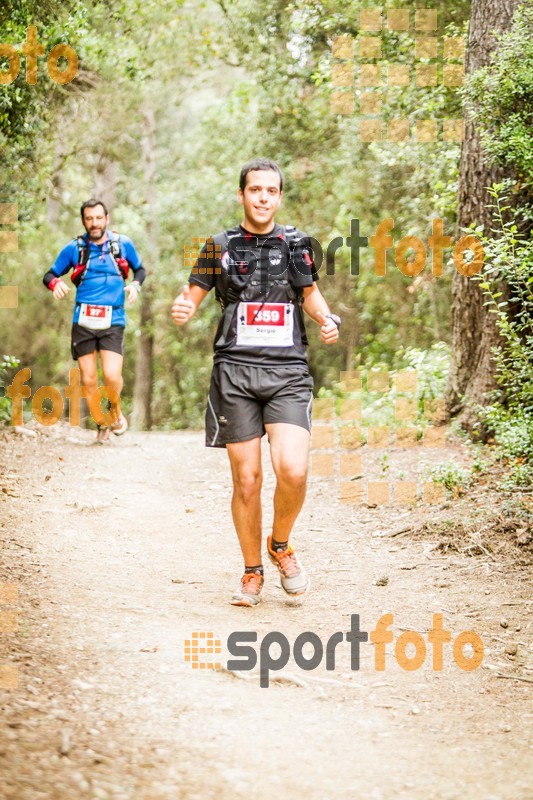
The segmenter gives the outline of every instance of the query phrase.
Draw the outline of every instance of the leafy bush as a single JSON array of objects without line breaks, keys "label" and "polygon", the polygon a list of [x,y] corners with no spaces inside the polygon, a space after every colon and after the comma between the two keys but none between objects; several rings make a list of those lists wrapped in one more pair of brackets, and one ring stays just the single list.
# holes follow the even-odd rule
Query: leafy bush
[{"label": "leafy bush", "polygon": [[11,400],[6,396],[5,391],[6,386],[10,384],[13,372],[17,369],[20,363],[16,357],[4,355],[0,364],[0,424],[10,422],[11,418]]},{"label": "leafy bush", "polygon": [[511,167],[520,175],[531,176],[533,169],[533,106],[531,102],[533,87],[533,50],[531,46],[531,30],[533,26],[533,6],[523,6],[516,11],[511,28],[500,37],[500,43],[495,60],[488,66],[475,72],[469,82],[465,95],[473,104],[473,115],[481,130],[482,142],[486,151],[492,154],[499,163]]},{"label": "leafy bush", "polygon": [[[400,365],[398,369],[391,370],[388,364],[383,362],[376,364],[372,359],[360,367],[357,372],[361,377],[361,391],[356,393],[360,395],[363,427],[417,425],[419,439],[425,427],[433,424],[440,416],[450,359],[449,346],[443,342],[438,342],[428,349],[406,348],[399,359]],[[336,382],[331,389],[321,388],[318,393],[318,397],[338,398],[336,411],[340,411],[340,399],[348,397],[355,393],[343,386],[342,382]],[[397,382],[399,373],[409,373],[411,370],[414,374],[415,388],[409,391],[400,389]],[[371,379],[381,373],[383,377],[383,390],[379,391]]]},{"label": "leafy bush", "polygon": [[467,485],[469,481],[468,473],[454,464],[449,463],[440,465],[433,468],[429,473],[429,479],[435,483],[440,483],[447,489],[456,493]]},{"label": "leafy bush", "polygon": [[520,212],[516,211],[509,221],[503,215],[511,211],[510,206],[505,205],[511,182],[504,182],[489,190],[495,201],[494,207],[497,227],[493,230],[494,238],[483,237],[487,266],[480,280],[480,287],[484,292],[489,311],[497,315],[497,323],[502,339],[502,344],[493,349],[497,367],[497,380],[503,389],[494,397],[494,402],[489,407],[479,409],[480,418],[492,429],[503,456],[524,458],[533,462],[533,241],[524,234],[519,232],[516,218]]},{"label": "leafy bush", "polygon": [[484,418],[494,433],[497,442],[504,456],[531,459],[532,454],[533,432],[533,417],[521,411],[511,412],[499,405],[491,405],[484,410]]},{"label": "leafy bush", "polygon": [[473,74],[464,93],[480,131],[485,152],[515,177],[492,187],[489,191],[494,199],[495,225],[490,236],[483,237],[487,267],[479,280],[490,312],[495,314],[503,343],[493,350],[497,366],[497,379],[502,389],[494,394],[493,403],[488,407],[479,409],[480,420],[493,432],[497,445],[497,457],[511,460],[508,481],[523,485],[532,481],[531,466],[533,459],[533,248],[528,188],[533,170],[533,106],[531,102],[533,82],[533,51],[530,44],[533,21],[533,7],[524,5],[516,11],[511,28],[500,36],[499,47],[493,63]]}]

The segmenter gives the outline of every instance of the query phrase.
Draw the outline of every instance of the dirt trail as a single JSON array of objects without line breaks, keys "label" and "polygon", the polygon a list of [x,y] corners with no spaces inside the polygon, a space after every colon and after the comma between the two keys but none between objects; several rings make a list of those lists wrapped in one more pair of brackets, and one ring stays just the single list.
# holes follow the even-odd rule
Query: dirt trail
[{"label": "dirt trail", "polygon": [[[530,630],[527,573],[494,560],[439,554],[433,542],[378,535],[433,510],[428,506],[411,513],[384,506],[373,509],[338,503],[331,482],[314,479],[293,538],[312,576],[312,591],[302,606],[288,605],[276,583],[274,569],[268,564],[264,602],[256,609],[233,608],[226,602],[241,572],[241,560],[230,517],[230,478],[225,452],[205,450],[201,433],[130,434],[108,447],[90,446],[94,434],[61,428],[52,435],[21,438],[6,432],[1,443],[0,533],[4,552],[0,579],[19,586],[19,631],[0,635],[0,663],[19,667],[20,688],[1,691],[2,729],[0,744],[0,797],[15,800],[98,798],[116,800],[324,798],[526,800],[533,797],[531,748],[531,685],[525,681],[498,678],[496,672],[523,676]],[[360,671],[351,671],[349,643],[338,644],[336,670],[302,671],[292,658],[268,688],[260,688],[258,670],[237,677],[225,670],[194,669],[184,659],[184,641],[195,631],[213,632],[222,642],[222,663],[229,659],[224,642],[232,631],[257,631],[259,643],[271,631],[283,632],[291,644],[304,631],[314,631],[325,644],[331,633],[350,630],[350,614],[360,614],[362,630],[370,631],[386,611],[394,614],[394,638],[407,628],[426,635],[434,613],[442,613],[453,640],[463,630],[474,630],[485,643],[484,665],[469,673],[457,667],[446,644],[443,671],[433,671],[430,646],[423,667],[409,673],[396,664],[393,644],[387,644],[385,672],[374,669],[374,645],[362,644]],[[265,453],[265,500],[271,497],[273,482]],[[511,640],[517,642],[517,656],[504,653]],[[458,447],[447,456],[460,458]]]}]

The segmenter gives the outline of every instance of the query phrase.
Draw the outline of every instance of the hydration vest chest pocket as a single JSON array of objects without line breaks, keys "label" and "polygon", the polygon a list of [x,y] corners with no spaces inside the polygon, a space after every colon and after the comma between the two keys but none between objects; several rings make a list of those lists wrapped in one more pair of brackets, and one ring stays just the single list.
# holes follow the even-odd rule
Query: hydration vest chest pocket
[{"label": "hydration vest chest pocket", "polygon": [[102,330],[107,329],[111,326],[112,314],[112,305],[97,305],[85,303],[81,303],[79,319],[78,324],[83,327],[92,330]]},{"label": "hydration vest chest pocket", "polygon": [[290,303],[262,303],[240,302],[237,309],[237,334],[236,341],[237,345],[252,346],[288,347],[294,344],[293,334],[294,322],[294,306]]}]

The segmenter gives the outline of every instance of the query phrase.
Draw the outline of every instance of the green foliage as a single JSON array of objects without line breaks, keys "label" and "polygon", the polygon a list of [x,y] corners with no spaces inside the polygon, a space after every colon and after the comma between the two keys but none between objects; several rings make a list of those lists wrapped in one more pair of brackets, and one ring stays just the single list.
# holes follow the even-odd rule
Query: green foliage
[{"label": "green foliage", "polygon": [[512,465],[508,474],[501,484],[501,488],[505,490],[506,489],[527,488],[533,485],[533,466],[529,463],[525,463],[517,462]]},{"label": "green foliage", "polygon": [[[26,162],[27,191],[21,194],[21,254],[2,262],[2,280],[19,284],[20,310],[0,331],[0,338],[32,368],[32,380],[42,383],[61,382],[68,368],[69,303],[55,303],[39,281],[65,240],[78,233],[77,206],[90,192],[102,160],[117,164],[116,195],[111,224],[134,239],[150,271],[154,298],[154,423],[159,426],[201,425],[218,309],[212,298],[206,301],[192,324],[177,330],[170,319],[169,306],[189,274],[182,252],[193,236],[202,237],[236,223],[242,211],[236,200],[237,173],[244,160],[260,152],[279,160],[286,174],[286,187],[279,222],[298,225],[326,245],[335,236],[349,237],[351,218],[360,218],[362,235],[371,236],[380,218],[393,215],[395,242],[409,233],[427,239],[431,215],[453,223],[459,146],[438,142],[427,159],[428,146],[414,142],[366,146],[359,141],[357,117],[341,118],[331,113],[331,38],[341,33],[358,34],[359,7],[341,0],[318,4],[274,2],[267,8],[256,0],[240,0],[209,6],[194,2],[188,7],[169,1],[114,0],[109,3],[92,3],[74,17],[76,37],[69,26],[62,31],[81,54],[82,91],[54,91],[56,116],[34,149],[34,140],[27,136],[28,153],[38,158],[38,169],[16,156],[17,170]],[[431,277],[429,259],[424,273],[414,280],[400,274],[389,251],[387,276],[375,276],[371,248],[363,250],[360,276],[350,275],[350,255],[346,244],[338,253],[335,275],[328,276],[322,267],[320,286],[332,308],[344,317],[340,345],[324,348],[315,325],[308,319],[310,363],[317,387],[337,381],[341,370],[387,362],[394,369],[406,364],[403,353],[411,346],[428,351],[434,341],[450,337],[447,316],[451,269],[440,279]],[[141,155],[143,146],[142,115],[147,103],[157,117],[156,205],[147,202]],[[454,115],[457,97],[430,88],[422,96],[407,97],[412,114]],[[134,349],[139,330],[138,309],[131,310],[126,336],[125,407],[134,382]],[[437,4],[443,25],[463,29],[467,14],[466,3]],[[392,59],[401,43],[403,56],[409,57],[407,38],[384,31],[384,56]],[[57,225],[47,224],[42,197],[50,197],[51,182],[59,208]],[[147,248],[146,225],[155,218],[158,231],[158,252],[152,255]],[[384,117],[394,115],[398,97],[390,93],[385,100]],[[36,335],[26,336],[29,319]]]},{"label": "green foliage", "polygon": [[[439,405],[445,389],[450,359],[449,346],[439,341],[426,351],[414,348],[407,348],[396,361],[393,368],[385,362],[377,363],[371,360],[358,366],[357,373],[361,379],[361,391],[352,392],[343,388],[342,382],[334,382],[331,388],[321,387],[317,396],[336,399],[337,411],[340,411],[340,399],[353,397],[361,399],[362,421],[363,427],[387,426],[393,429],[407,425],[416,426],[418,438],[421,438],[425,427],[435,424],[435,417],[439,418]],[[408,391],[398,388],[398,382],[406,373],[410,378],[412,373],[414,389]],[[383,381],[383,391],[377,391],[375,379]],[[402,407],[407,412],[408,419],[403,412]]]},{"label": "green foliage", "polygon": [[[373,371],[379,371],[387,368],[385,364],[362,367],[363,384],[367,389],[363,394],[363,419],[366,425],[387,425],[394,428],[406,424],[396,410],[398,400],[413,401],[414,407],[413,419],[408,420],[410,425],[416,425],[420,437],[424,428],[433,423],[431,418],[436,412],[436,402],[443,396],[449,365],[449,347],[444,343],[438,342],[426,351],[408,347],[397,361],[396,368],[389,372],[389,389],[384,392],[368,391],[369,374]],[[412,392],[398,390],[396,381],[399,370],[413,370],[415,377],[416,389]]]},{"label": "green foliage", "polygon": [[450,364],[450,348],[445,342],[435,342],[430,349],[424,351],[416,348],[409,348],[405,351],[404,358],[405,365],[416,370],[417,380],[417,396],[419,409],[423,409],[424,401],[437,399],[443,397]]},{"label": "green foliage", "polygon": [[428,478],[433,482],[442,484],[448,490],[457,493],[457,491],[466,487],[469,481],[468,472],[452,463],[438,465],[431,469],[428,474]]},{"label": "green foliage", "polygon": [[[272,156],[283,166],[287,179],[280,219],[298,225],[321,242],[323,251],[335,236],[349,237],[351,219],[359,219],[361,234],[370,237],[379,221],[388,216],[395,220],[394,241],[411,234],[425,240],[433,217],[442,217],[449,232],[455,217],[459,145],[447,142],[361,143],[359,135],[359,115],[343,116],[331,113],[333,37],[343,34],[359,35],[359,5],[335,0],[318,3],[296,2],[287,7],[282,1],[266,5],[248,0],[225,2],[224,40],[228,43],[228,60],[240,64],[253,79],[253,94],[256,110],[253,134],[240,137],[247,147],[245,158],[259,151]],[[431,277],[429,251],[425,270],[415,279],[404,277],[396,267],[393,252],[389,252],[387,273],[383,278],[375,274],[372,249],[362,249],[360,275],[350,275],[350,255],[346,245],[337,252],[335,275],[326,275],[322,268],[320,287],[331,306],[341,313],[344,327],[339,345],[332,350],[321,346],[318,337],[310,336],[310,362],[317,385],[335,382],[341,369],[355,368],[360,363],[397,363],[407,346],[429,349],[434,341],[449,339],[449,294],[453,267],[447,264],[443,277]],[[459,93],[440,86],[421,89],[412,83],[408,88],[383,91],[382,119],[408,115],[409,119],[456,117],[459,113]],[[413,61],[414,36],[385,30],[382,34],[382,61]],[[440,35],[459,35],[465,30],[468,8],[466,3],[438,4]],[[415,4],[409,4],[413,18]]]},{"label": "green foliage", "polygon": [[532,5],[524,5],[516,12],[510,30],[501,35],[498,49],[494,62],[473,74],[464,94],[472,105],[472,113],[481,130],[484,147],[499,163],[509,167],[529,183],[533,172],[533,48],[532,44],[533,10]]},{"label": "green foliage", "polygon": [[484,410],[483,419],[490,427],[494,434],[504,456],[510,458],[514,457],[531,459],[533,454],[533,415],[528,414],[524,411],[516,410],[511,412],[501,405],[491,405]]},{"label": "green foliage", "polygon": [[[47,46],[67,39],[80,55],[80,81],[70,87],[58,87],[43,79],[33,88],[20,81],[4,89],[0,102],[7,103],[8,199],[20,198],[20,254],[3,258],[1,281],[19,284],[19,312],[1,318],[0,340],[32,370],[32,382],[63,384],[69,367],[68,338],[71,302],[57,304],[41,285],[41,276],[66,240],[79,232],[77,206],[92,190],[102,161],[116,166],[116,193],[111,224],[133,238],[149,269],[153,293],[154,371],[153,419],[157,427],[201,426],[212,355],[212,341],[219,311],[212,297],[205,302],[196,318],[184,329],[176,329],[169,316],[170,304],[189,274],[183,251],[192,238],[206,236],[238,222],[241,212],[235,196],[241,162],[261,152],[278,160],[286,172],[286,188],[279,221],[302,227],[326,246],[334,236],[349,237],[351,219],[360,219],[362,235],[371,236],[381,218],[394,218],[394,241],[411,234],[427,242],[432,217],[442,217],[449,234],[455,220],[459,145],[447,142],[360,143],[357,117],[331,114],[331,46],[334,35],[359,33],[359,4],[338,0],[260,3],[256,0],[227,0],[220,4],[177,3],[172,0],[112,0],[104,2],[17,2],[0,9],[0,21],[12,20],[2,41],[21,42],[31,18]],[[331,349],[322,346],[316,327],[308,320],[311,367],[317,388],[326,387],[336,395],[340,371],[361,367],[365,373],[386,364],[392,374],[406,368],[417,369],[417,426],[426,425],[425,403],[443,395],[448,362],[450,263],[438,280],[430,274],[430,256],[423,272],[414,280],[399,273],[390,250],[385,277],[375,276],[372,249],[362,249],[360,275],[350,275],[350,254],[346,244],[338,251],[334,276],[320,272],[320,286],[332,308],[344,317],[340,344]],[[407,114],[410,120],[459,116],[459,94],[439,86],[420,89],[413,84],[404,90],[383,91],[383,119]],[[144,138],[142,120],[148,107],[156,118],[155,201],[149,196],[143,168]],[[439,35],[462,35],[466,29],[469,2],[436,0],[440,20]],[[129,407],[135,372],[134,348],[139,332],[138,308],[130,312],[126,337],[125,408]],[[375,423],[394,424],[395,390],[365,396],[364,407]],[[406,62],[412,57],[412,35],[383,30],[383,60]],[[509,353],[508,370],[516,377],[523,348]],[[156,220],[158,252],[149,251],[147,229]],[[45,205],[53,195],[59,206],[57,221],[49,222]],[[410,7],[413,18],[415,2],[397,4]]]},{"label": "green foliage", "polygon": [[509,474],[506,485],[521,485],[531,482],[531,465],[533,452],[533,249],[530,201],[528,190],[533,170],[533,138],[531,133],[533,120],[533,48],[531,44],[533,13],[531,6],[524,5],[515,12],[511,28],[500,36],[499,47],[492,63],[471,76],[464,93],[480,132],[485,151],[515,177],[492,187],[489,192],[494,199],[494,227],[488,236],[483,237],[486,266],[482,275],[477,277],[490,313],[495,315],[502,342],[494,351],[498,383],[502,389],[494,393],[491,405],[479,409],[480,420],[495,437],[498,457],[508,462]]},{"label": "green foliage", "polygon": [[2,174],[0,182],[0,202],[18,202],[23,192],[38,194],[42,191],[38,173],[34,166],[37,160],[36,143],[45,140],[50,133],[54,118],[72,89],[70,84],[62,86],[51,81],[46,70],[46,56],[51,48],[57,44],[67,42],[76,49],[82,70],[85,50],[84,36],[86,32],[87,4],[82,0],[24,0],[5,0],[0,9],[0,42],[18,46],[25,42],[28,27],[33,24],[37,29],[38,42],[45,47],[45,56],[38,57],[37,80],[35,85],[27,84],[25,58],[21,57],[21,68],[18,76],[12,84],[0,87],[0,149],[2,153]]},{"label": "green foliage", "polygon": [[494,206],[495,226],[493,236],[484,238],[485,255],[487,265],[479,280],[490,311],[496,315],[497,323],[502,339],[502,344],[493,350],[497,367],[497,380],[504,390],[494,397],[494,403],[485,409],[480,409],[480,417],[494,433],[504,455],[511,457],[521,456],[533,461],[533,238],[519,231],[521,209],[515,210],[508,220],[512,208],[507,204],[513,184],[508,181],[489,190],[495,201]]},{"label": "green foliage", "polygon": [[5,392],[6,388],[11,382],[14,372],[19,366],[20,362],[15,356],[3,355],[0,365],[0,424],[10,422],[11,418],[11,400],[7,397]]}]

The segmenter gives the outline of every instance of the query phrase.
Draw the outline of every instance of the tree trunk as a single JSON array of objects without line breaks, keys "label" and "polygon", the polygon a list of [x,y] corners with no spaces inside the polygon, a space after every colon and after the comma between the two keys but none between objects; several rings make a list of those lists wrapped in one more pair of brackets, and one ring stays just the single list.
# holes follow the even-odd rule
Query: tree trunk
[{"label": "tree trunk", "polygon": [[47,222],[51,227],[56,228],[59,222],[61,203],[61,196],[64,186],[63,178],[66,159],[67,158],[64,127],[60,125],[57,130],[55,149],[54,164],[51,179],[51,186],[46,201],[46,218]]},{"label": "tree trunk", "polygon": [[93,189],[92,196],[103,201],[111,213],[116,203],[116,191],[118,179],[119,167],[118,162],[110,158],[103,153],[99,158],[95,166],[93,174]]},{"label": "tree trunk", "polygon": [[[478,420],[474,406],[487,404],[487,396],[496,386],[494,360],[490,349],[501,342],[495,314],[489,313],[477,281],[455,272],[452,284],[452,361],[445,398],[448,415],[456,415],[463,428],[471,431]],[[463,235],[462,229],[473,223],[482,226],[486,234],[490,232],[492,213],[488,206],[492,201],[486,189],[503,178],[501,170],[491,165],[483,152],[478,134],[465,107],[465,132],[460,165],[459,195],[457,228],[459,237]],[[510,26],[513,15],[519,0],[472,0],[471,14],[466,61],[466,75],[490,63],[496,47],[494,32],[499,33]]]},{"label": "tree trunk", "polygon": [[[134,430],[146,430],[151,428],[152,422],[151,414],[153,367],[153,335],[151,327],[152,323],[152,309],[151,288],[148,286],[142,290],[140,324],[141,332],[137,346],[135,377],[131,423]],[[151,271],[148,281],[154,275]]]},{"label": "tree trunk", "polygon": [[146,104],[143,111],[143,134],[142,138],[143,170],[147,210],[146,223],[146,237],[148,248],[144,261],[148,274],[146,285],[141,294],[141,307],[140,336],[138,341],[133,399],[132,426],[135,430],[149,429],[152,423],[151,414],[153,367],[152,288],[153,274],[158,262],[158,239],[156,209],[155,170],[155,122],[153,110]]}]

